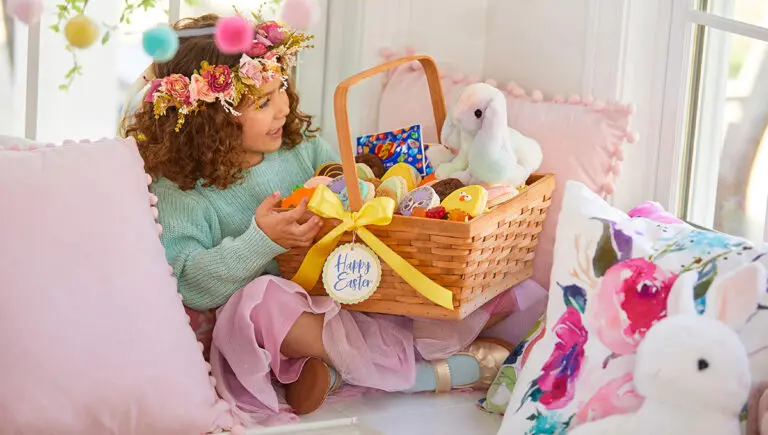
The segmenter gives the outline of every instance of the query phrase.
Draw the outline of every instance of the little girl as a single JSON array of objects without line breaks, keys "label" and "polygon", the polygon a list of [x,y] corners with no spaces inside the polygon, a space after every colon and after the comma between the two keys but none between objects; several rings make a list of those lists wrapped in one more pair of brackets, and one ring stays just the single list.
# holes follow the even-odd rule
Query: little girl
[{"label": "little girl", "polygon": [[291,211],[277,212],[281,197],[313,176],[319,165],[340,159],[327,143],[314,134],[310,117],[302,113],[288,77],[298,52],[307,46],[308,36],[272,22],[256,22],[256,39],[246,53],[228,55],[218,50],[212,35],[218,16],[210,15],[182,20],[174,26],[181,38],[178,53],[168,62],[151,65],[139,105],[124,122],[125,133],[136,138],[148,173],[153,176],[152,192],[158,197],[159,220],[163,227],[162,240],[186,306],[200,311],[218,308],[210,359],[220,395],[232,403],[245,423],[267,423],[280,414],[281,407],[272,377],[285,387],[285,401],[297,415],[316,410],[342,382],[388,391],[447,391],[453,388],[487,387],[510,350],[507,344],[476,338],[501,303],[493,302],[461,322],[432,321],[345,311],[329,297],[311,297],[296,283],[279,277],[274,257],[292,248],[310,246],[321,227],[321,220],[306,210],[306,201]]}]

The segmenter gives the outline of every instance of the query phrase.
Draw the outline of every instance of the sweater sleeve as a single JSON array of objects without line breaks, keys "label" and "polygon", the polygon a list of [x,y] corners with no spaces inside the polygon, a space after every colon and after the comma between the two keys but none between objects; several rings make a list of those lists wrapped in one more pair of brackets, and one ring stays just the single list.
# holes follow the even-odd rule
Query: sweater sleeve
[{"label": "sweater sleeve", "polygon": [[315,170],[325,163],[330,162],[339,162],[341,161],[337,151],[334,149],[324,140],[318,136],[307,140],[310,143],[311,157],[313,168]]},{"label": "sweater sleeve", "polygon": [[205,310],[221,306],[238,290],[263,273],[274,258],[286,250],[274,242],[260,230],[254,220],[244,233],[237,237],[222,238],[218,220],[211,206],[194,192],[184,192],[174,186],[152,189],[158,197],[159,221],[163,227],[162,242],[166,249],[167,258],[178,280],[178,290],[184,296],[184,305],[196,310]]}]

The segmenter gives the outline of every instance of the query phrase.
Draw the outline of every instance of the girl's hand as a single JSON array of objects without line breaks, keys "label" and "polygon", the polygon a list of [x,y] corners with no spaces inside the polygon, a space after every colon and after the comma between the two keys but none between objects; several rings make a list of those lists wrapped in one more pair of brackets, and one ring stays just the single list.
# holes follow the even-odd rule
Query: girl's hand
[{"label": "girl's hand", "polygon": [[286,249],[297,247],[309,247],[322,226],[322,219],[313,215],[307,219],[309,213],[306,207],[307,199],[303,199],[296,209],[285,212],[279,212],[275,210],[281,201],[279,192],[275,192],[264,200],[258,207],[254,218],[257,225],[271,240]]}]

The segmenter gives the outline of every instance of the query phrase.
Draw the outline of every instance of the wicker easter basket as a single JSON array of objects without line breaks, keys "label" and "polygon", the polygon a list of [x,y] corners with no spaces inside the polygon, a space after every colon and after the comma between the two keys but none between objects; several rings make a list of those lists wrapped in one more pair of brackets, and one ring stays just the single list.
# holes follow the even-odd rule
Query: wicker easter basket
[{"label": "wicker easter basket", "polygon": [[[488,212],[466,223],[395,215],[389,225],[366,227],[377,237],[400,256],[429,278],[452,292],[454,310],[449,310],[435,304],[418,293],[387,265],[382,262],[383,272],[379,287],[371,297],[361,303],[343,306],[350,310],[431,318],[462,319],[505,290],[531,276],[534,251],[555,185],[553,174],[533,174],[527,183],[528,187],[517,196],[493,208]],[[421,62],[427,77],[438,134],[446,115],[445,104],[437,68],[433,60],[426,56],[412,56],[391,61],[350,77],[337,86],[334,98],[338,140],[351,208],[356,212],[361,207],[362,201],[357,179],[353,147],[347,109],[347,94],[352,86],[368,78],[412,61]],[[308,249],[293,249],[277,258],[281,274],[286,277],[293,277],[305,257]],[[339,221],[327,220],[317,240],[337,225]],[[313,295],[326,295],[321,279],[309,293]],[[340,243],[351,242],[352,234],[344,234]]]}]

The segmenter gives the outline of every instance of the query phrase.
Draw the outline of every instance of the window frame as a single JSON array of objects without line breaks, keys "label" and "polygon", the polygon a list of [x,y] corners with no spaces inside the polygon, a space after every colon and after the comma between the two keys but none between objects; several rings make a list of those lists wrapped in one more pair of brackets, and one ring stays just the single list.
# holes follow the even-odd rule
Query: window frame
[{"label": "window frame", "polygon": [[[703,174],[717,173],[719,166],[716,158],[705,168],[698,167],[694,171],[694,152],[708,152],[700,147],[694,150],[695,135],[688,134],[698,110],[698,79],[707,79],[696,70],[704,65],[694,63],[694,57],[703,54],[696,52],[695,38],[701,37],[701,27],[750,38],[768,43],[768,29],[698,9],[700,0],[671,1],[671,28],[666,62],[667,68],[665,82],[659,152],[654,197],[668,205],[669,209],[685,217],[691,210],[688,191],[690,182],[705,189],[716,191],[716,181],[712,177],[696,176],[696,172]],[[696,206],[698,215],[704,213],[714,213],[716,197],[711,195]],[[707,142],[707,146],[716,146],[721,139],[717,138]],[[768,219],[764,236],[768,236]]]}]

